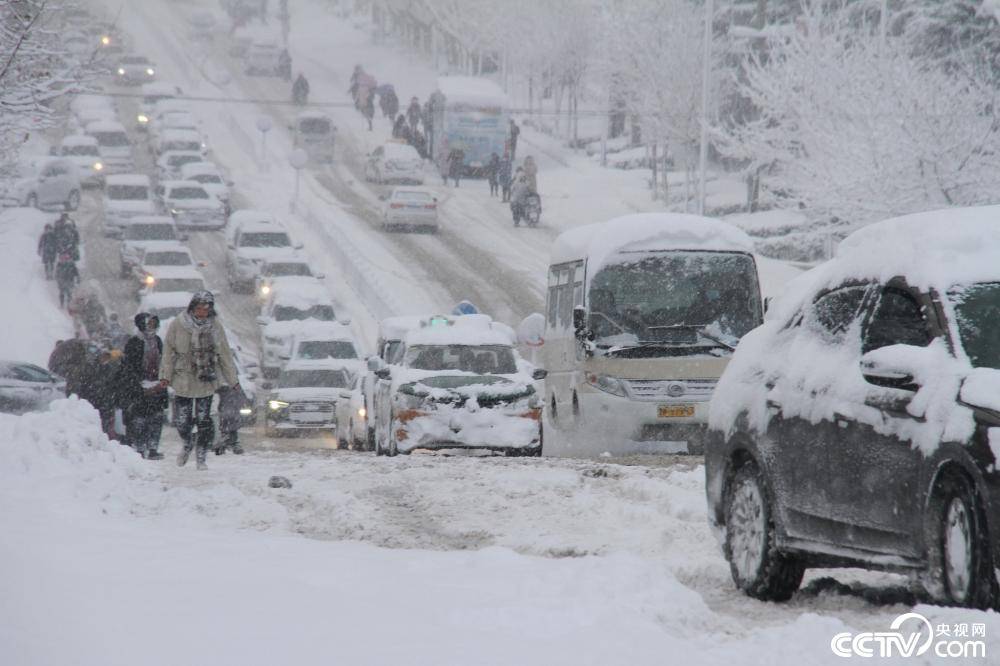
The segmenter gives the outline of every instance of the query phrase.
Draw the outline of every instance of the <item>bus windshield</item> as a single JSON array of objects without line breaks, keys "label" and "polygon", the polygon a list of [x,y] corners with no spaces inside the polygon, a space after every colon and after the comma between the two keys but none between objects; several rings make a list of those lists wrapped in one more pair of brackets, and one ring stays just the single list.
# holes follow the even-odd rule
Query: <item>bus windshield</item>
[{"label": "bus windshield", "polygon": [[675,251],[661,252],[624,253],[618,260],[602,267],[591,280],[588,295],[589,327],[597,347],[606,349],[643,347],[652,350],[673,347],[713,347],[731,350],[743,335],[761,323],[762,315],[755,264],[750,255],[733,252]]}]

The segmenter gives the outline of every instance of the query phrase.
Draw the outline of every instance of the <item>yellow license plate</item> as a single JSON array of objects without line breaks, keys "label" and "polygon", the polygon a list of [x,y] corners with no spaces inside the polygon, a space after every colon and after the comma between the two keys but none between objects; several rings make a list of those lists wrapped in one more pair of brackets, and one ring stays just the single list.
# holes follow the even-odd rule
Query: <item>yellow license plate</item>
[{"label": "yellow license plate", "polygon": [[695,413],[695,406],[690,404],[681,404],[679,405],[660,405],[658,408],[658,417],[663,418],[692,417]]}]

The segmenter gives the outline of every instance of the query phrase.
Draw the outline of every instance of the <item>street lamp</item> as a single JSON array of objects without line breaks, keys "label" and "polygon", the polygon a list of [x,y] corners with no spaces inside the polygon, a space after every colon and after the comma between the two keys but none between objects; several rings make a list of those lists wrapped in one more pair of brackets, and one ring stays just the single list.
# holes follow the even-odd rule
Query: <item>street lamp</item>
[{"label": "street lamp", "polygon": [[273,126],[271,118],[268,116],[260,116],[256,121],[256,127],[261,133],[261,156],[262,170],[266,171],[268,170],[268,166],[266,154],[266,134]]},{"label": "street lamp", "polygon": [[296,148],[291,153],[289,157],[289,162],[295,170],[295,183],[294,196],[290,206],[291,212],[295,213],[299,201],[300,179],[301,170],[308,164],[308,155],[306,151],[300,148]]}]

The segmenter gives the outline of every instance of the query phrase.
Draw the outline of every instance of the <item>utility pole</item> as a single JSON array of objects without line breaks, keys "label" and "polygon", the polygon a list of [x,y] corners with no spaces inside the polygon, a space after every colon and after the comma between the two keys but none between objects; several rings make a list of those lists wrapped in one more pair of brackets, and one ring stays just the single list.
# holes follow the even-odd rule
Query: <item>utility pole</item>
[{"label": "utility pole", "polygon": [[708,121],[710,96],[712,39],[714,8],[714,0],[706,0],[705,33],[704,38],[702,108],[699,165],[699,192],[698,215],[704,215],[706,194],[706,176],[708,149]]}]

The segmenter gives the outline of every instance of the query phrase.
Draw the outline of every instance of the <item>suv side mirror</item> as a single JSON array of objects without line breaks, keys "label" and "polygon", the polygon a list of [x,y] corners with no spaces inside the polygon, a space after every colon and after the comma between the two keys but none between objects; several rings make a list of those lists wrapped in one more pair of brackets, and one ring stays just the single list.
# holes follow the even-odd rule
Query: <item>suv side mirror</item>
[{"label": "suv side mirror", "polygon": [[547,378],[547,370],[539,368],[533,371],[532,376],[532,380],[541,380]]},{"label": "suv side mirror", "polygon": [[935,364],[927,356],[935,352],[929,347],[920,347],[911,345],[897,344],[878,348],[863,355],[861,361],[861,367],[864,379],[872,385],[915,392],[920,389],[922,370],[931,368]]}]

